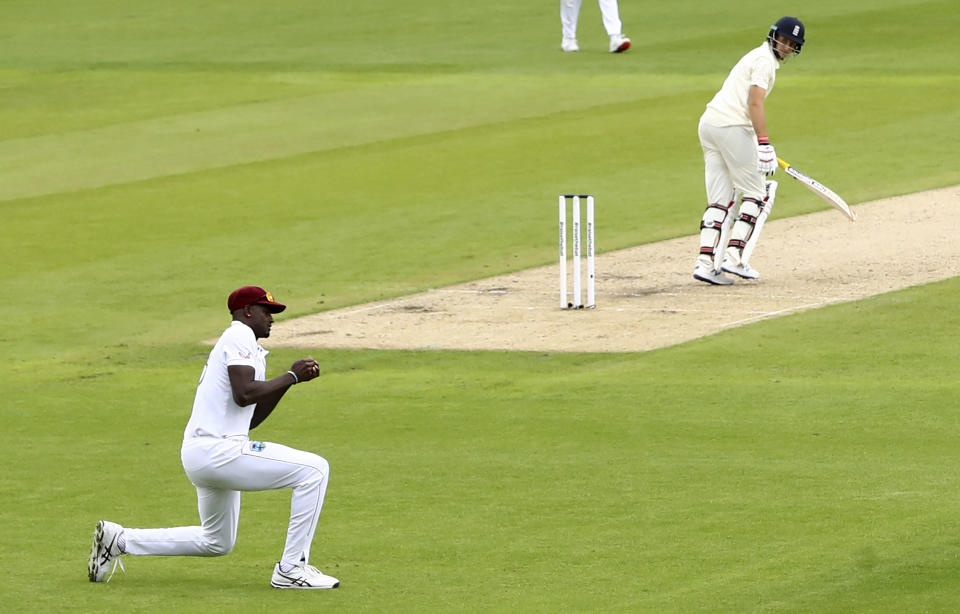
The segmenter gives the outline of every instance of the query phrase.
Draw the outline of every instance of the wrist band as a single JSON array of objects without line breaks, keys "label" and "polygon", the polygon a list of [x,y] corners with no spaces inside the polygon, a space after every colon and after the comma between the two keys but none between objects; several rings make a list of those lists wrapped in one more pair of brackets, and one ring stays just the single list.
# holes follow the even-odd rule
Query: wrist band
[{"label": "wrist band", "polygon": [[297,384],[299,383],[299,379],[295,373],[291,370],[288,370],[287,373],[288,373],[293,376],[293,377],[295,381],[294,383]]}]

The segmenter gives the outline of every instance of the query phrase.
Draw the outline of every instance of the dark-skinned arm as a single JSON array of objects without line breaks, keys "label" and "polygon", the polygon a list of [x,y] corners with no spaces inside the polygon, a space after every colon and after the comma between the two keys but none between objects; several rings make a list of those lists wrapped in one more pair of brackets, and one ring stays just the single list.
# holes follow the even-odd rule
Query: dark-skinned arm
[{"label": "dark-skinned arm", "polygon": [[229,366],[228,370],[233,396],[236,403],[242,406],[256,404],[250,425],[251,430],[262,423],[270,414],[288,389],[297,382],[304,382],[316,378],[319,374],[319,365],[312,357],[296,361],[287,372],[270,380],[262,381],[255,380],[255,370],[248,366]]},{"label": "dark-skinned arm", "polygon": [[[260,425],[271,413],[285,393],[293,384],[285,386],[274,392],[266,395],[258,401],[251,416],[250,427],[251,430]],[[292,378],[287,372],[286,376],[292,380]]]}]

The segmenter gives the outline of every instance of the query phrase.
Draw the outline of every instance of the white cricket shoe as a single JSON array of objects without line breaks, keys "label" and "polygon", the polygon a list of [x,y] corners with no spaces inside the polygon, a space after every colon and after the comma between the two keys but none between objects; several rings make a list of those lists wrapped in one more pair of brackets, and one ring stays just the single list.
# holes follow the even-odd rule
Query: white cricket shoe
[{"label": "white cricket shoe", "polygon": [[610,44],[609,49],[610,53],[618,53],[623,52],[629,49],[631,45],[631,39],[620,34],[610,36]]},{"label": "white cricket shoe", "polygon": [[759,279],[760,273],[747,264],[734,264],[731,259],[725,258],[721,269],[725,272],[733,274],[745,279]]},{"label": "white cricket shoe", "polygon": [[731,285],[734,283],[732,278],[725,275],[721,271],[716,271],[698,262],[693,275],[695,279],[714,285]]},{"label": "white cricket shoe", "polygon": [[562,51],[567,52],[575,52],[579,51],[578,41],[574,38],[563,38],[561,45]]},{"label": "white cricket shoe", "polygon": [[[115,573],[117,566],[125,573],[124,567],[120,557],[123,553],[120,548],[118,542],[123,532],[123,526],[112,522],[102,520],[97,523],[90,555],[88,562],[88,577],[91,582],[98,582],[109,581]],[[108,567],[110,575],[107,577]]]},{"label": "white cricket shoe", "polygon": [[275,566],[271,581],[271,587],[282,589],[330,589],[337,588],[340,583],[338,579],[324,574],[315,567],[310,565],[300,565],[286,572],[282,572],[279,561]]}]

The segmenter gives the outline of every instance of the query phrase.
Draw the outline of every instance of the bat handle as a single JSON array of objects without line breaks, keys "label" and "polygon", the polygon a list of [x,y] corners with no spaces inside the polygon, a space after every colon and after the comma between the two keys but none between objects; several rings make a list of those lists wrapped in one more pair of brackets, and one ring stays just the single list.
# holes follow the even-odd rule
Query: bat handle
[{"label": "bat handle", "polygon": [[784,170],[785,170],[791,165],[781,158],[778,157],[777,160],[780,167]]}]

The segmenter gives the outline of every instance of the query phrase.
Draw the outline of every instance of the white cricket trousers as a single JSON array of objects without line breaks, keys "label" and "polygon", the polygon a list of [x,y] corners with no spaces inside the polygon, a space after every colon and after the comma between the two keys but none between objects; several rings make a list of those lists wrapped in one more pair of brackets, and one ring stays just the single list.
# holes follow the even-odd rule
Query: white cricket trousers
[{"label": "white cricket trousers", "polygon": [[[562,31],[562,36],[565,38],[576,39],[578,18],[581,6],[582,0],[560,0],[560,8]],[[609,36],[622,34],[622,23],[620,19],[617,0],[598,0],[604,27]]]},{"label": "white cricket trousers", "polygon": [[126,553],[134,555],[164,555],[217,556],[229,553],[235,545],[240,508],[241,492],[292,488],[291,511],[285,546],[281,561],[286,565],[299,565],[302,561],[309,562],[310,549],[328,485],[329,463],[318,455],[270,442],[251,441],[245,438],[194,437],[183,442],[181,457],[186,474],[197,489],[200,526],[153,529],[124,529]]},{"label": "white cricket trousers", "polygon": [[762,201],[766,195],[764,176],[758,171],[757,145],[756,136],[752,128],[747,126],[728,126],[720,127],[712,126],[701,121],[698,127],[698,133],[704,157],[705,171],[705,185],[708,203],[725,204],[734,199],[734,190],[745,196]]}]

